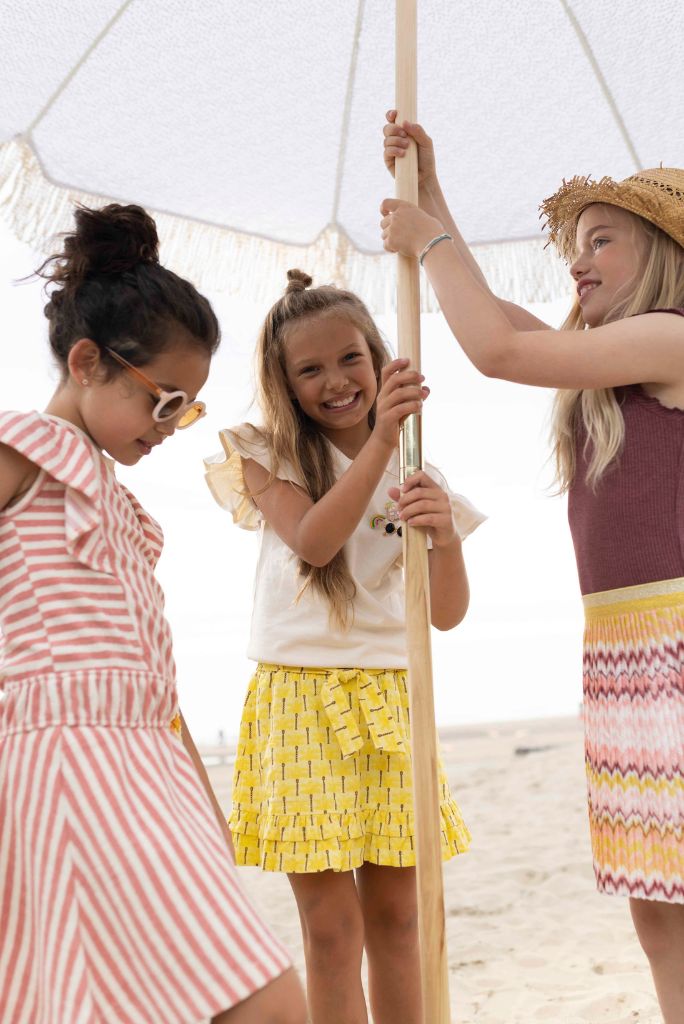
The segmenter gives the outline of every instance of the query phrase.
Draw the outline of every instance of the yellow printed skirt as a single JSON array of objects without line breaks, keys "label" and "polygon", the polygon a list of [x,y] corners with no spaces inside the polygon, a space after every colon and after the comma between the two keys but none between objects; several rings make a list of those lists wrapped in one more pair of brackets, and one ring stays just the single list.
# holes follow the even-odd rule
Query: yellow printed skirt
[{"label": "yellow printed skirt", "polygon": [[684,903],[684,579],[674,579],[588,595],[584,598],[586,621],[584,656],[584,704],[586,763],[591,834],[595,874],[599,891],[679,904]]},{"label": "yellow printed skirt", "polygon": [[[316,669],[259,664],[249,684],[242,720],[234,771],[232,812],[229,819],[238,865],[257,865],[266,870],[301,873],[359,868],[363,862],[400,867],[415,865],[408,701],[406,670]],[[470,834],[452,797],[440,762],[442,853],[445,860],[468,849]]]}]

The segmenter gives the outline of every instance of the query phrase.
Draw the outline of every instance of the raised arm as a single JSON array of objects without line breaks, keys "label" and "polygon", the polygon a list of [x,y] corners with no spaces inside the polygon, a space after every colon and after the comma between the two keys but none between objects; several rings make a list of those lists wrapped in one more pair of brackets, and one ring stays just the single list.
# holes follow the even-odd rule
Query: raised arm
[{"label": "raised arm", "polygon": [[403,158],[407,152],[410,138],[415,140],[418,149],[419,205],[428,215],[436,219],[452,237],[454,247],[475,280],[493,297],[512,325],[519,330],[535,330],[549,328],[546,323],[516,304],[498,298],[492,293],[482,272],[461,234],[448,206],[437,175],[433,142],[421,125],[408,122],[396,123],[397,110],[389,110],[386,115],[387,121],[384,127],[384,157],[387,168],[393,176],[395,160]]},{"label": "raised arm", "polygon": [[287,481],[276,480],[264,490],[269,478],[268,471],[253,460],[243,460],[245,481],[255,502],[268,522],[292,551],[310,565],[324,566],[333,558],[353,533],[382,477],[390,457],[398,444],[399,426],[403,417],[420,410],[427,389],[421,387],[423,376],[407,368],[408,359],[395,360],[383,369],[376,409],[376,424],[370,436],[347,470],[326,494],[315,503],[299,488]]},{"label": "raised arm", "polygon": [[[455,246],[440,243],[425,257],[424,266],[452,332],[471,361],[485,375],[532,385],[572,389],[593,389],[640,383],[677,385],[684,382],[684,318],[673,313],[659,312],[630,317],[584,331],[540,330],[520,330],[515,327],[492,295],[477,282]],[[441,226],[434,219],[411,204],[387,198],[381,206],[383,235],[386,250],[416,256]]]}]

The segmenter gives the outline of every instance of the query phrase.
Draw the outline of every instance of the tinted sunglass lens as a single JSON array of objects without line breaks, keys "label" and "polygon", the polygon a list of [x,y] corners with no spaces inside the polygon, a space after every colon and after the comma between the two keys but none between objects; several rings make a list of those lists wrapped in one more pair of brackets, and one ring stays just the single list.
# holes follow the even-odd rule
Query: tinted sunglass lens
[{"label": "tinted sunglass lens", "polygon": [[181,428],[187,427],[193,423],[200,417],[202,410],[200,406],[196,405],[191,405],[179,420],[178,425]]},{"label": "tinted sunglass lens", "polygon": [[157,416],[159,420],[167,420],[177,415],[182,408],[184,403],[183,397],[179,395],[169,399],[158,409]]}]

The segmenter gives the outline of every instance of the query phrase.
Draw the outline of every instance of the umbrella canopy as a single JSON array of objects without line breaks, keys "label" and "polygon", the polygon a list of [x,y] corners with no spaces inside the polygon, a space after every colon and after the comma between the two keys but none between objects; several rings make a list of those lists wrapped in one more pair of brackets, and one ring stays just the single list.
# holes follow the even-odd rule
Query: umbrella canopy
[{"label": "umbrella canopy", "polygon": [[[388,307],[393,262],[379,258],[378,204],[392,189],[382,162],[380,130],[385,109],[393,103],[393,6],[385,0],[204,1],[154,0],[17,0],[0,8],[0,211],[22,239],[47,250],[46,237],[69,226],[71,200],[113,199],[139,202],[159,214],[163,260],[202,285],[269,300],[282,289],[283,269],[294,264],[359,290],[376,309]],[[681,1],[598,0],[420,0],[418,42],[419,115],[436,140],[440,174],[464,233],[497,291],[522,302],[556,298],[566,288],[564,267],[543,253],[537,206],[572,174],[625,176],[642,167],[682,163],[684,148],[684,94],[682,90],[684,11]]]}]

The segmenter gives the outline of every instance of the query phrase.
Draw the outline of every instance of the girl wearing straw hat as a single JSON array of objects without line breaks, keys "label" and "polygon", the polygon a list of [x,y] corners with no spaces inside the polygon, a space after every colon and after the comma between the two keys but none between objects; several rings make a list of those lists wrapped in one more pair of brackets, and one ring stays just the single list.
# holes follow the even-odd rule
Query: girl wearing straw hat
[{"label": "girl wearing straw hat", "polygon": [[420,208],[388,198],[382,203],[384,248],[420,258],[450,326],[467,356],[486,376],[557,389],[553,423],[558,484],[569,496],[569,516],[585,609],[584,706],[589,813],[595,873],[599,891],[628,896],[636,931],[649,960],[666,1024],[684,1020],[684,391],[684,170],[670,167],[641,171],[620,182],[574,177],[541,205],[552,241],[569,264],[577,300],[561,329],[556,331],[524,310],[494,297],[457,229],[437,181],[432,143],[419,124],[395,124],[396,113],[390,110],[385,128],[385,161],[390,170],[414,138],[419,152]]}]

